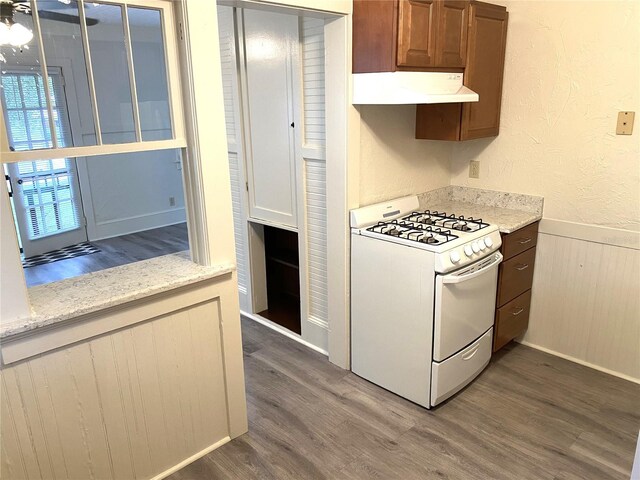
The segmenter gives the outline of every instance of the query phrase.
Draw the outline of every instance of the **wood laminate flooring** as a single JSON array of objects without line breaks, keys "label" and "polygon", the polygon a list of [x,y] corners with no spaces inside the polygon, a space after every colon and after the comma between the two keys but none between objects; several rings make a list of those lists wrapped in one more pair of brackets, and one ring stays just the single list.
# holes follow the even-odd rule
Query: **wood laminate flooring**
[{"label": "wood laminate flooring", "polygon": [[632,383],[521,345],[512,343],[499,352],[478,379],[457,395],[435,409],[426,410],[329,363],[325,357],[252,321],[242,319],[249,422],[249,432],[214,451],[172,475],[170,480],[262,479],[629,479],[640,422],[640,386]]},{"label": "wood laminate flooring", "polygon": [[188,236],[186,223],[173,225],[122,236],[90,242],[102,251],[92,254],[28,268],[24,269],[26,282],[29,287],[41,284],[48,283],[134,262],[152,258],[189,249]]}]

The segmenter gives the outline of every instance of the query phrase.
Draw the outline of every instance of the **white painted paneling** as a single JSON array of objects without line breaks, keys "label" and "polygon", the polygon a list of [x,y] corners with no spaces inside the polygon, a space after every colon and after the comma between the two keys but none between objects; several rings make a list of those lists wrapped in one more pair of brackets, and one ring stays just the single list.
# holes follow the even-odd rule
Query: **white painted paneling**
[{"label": "white painted paneling", "polygon": [[541,233],[538,240],[531,312],[529,327],[522,342],[617,375],[640,381],[640,296],[640,250],[632,249]]},{"label": "white painted paneling", "polygon": [[326,165],[324,161],[308,160],[304,163],[306,167],[305,178],[306,206],[306,234],[308,269],[308,300],[309,318],[328,327],[327,278],[327,222],[326,199]]},{"label": "white painted paneling", "polygon": [[324,35],[324,20],[315,18],[303,17],[301,30],[303,81],[304,137],[305,144],[311,146],[324,146],[326,141],[325,118],[325,58]]},{"label": "white painted paneling", "polygon": [[249,138],[247,142],[247,169],[249,185],[249,211],[252,218],[293,227],[298,226],[297,209],[294,128],[290,127],[294,120],[293,89],[294,77],[297,66],[299,34],[297,17],[255,10],[243,10],[247,108],[244,119],[248,123],[246,131]]},{"label": "white painted paneling", "polygon": [[220,331],[219,298],[168,315],[33,358],[2,369],[2,478],[54,478],[147,479],[166,471],[182,461],[229,437],[229,429]]}]

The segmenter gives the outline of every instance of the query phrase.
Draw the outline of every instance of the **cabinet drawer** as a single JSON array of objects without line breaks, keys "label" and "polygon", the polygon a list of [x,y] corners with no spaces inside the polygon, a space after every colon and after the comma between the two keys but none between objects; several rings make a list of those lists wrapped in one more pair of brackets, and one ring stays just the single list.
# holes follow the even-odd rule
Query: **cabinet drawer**
[{"label": "cabinet drawer", "polygon": [[537,241],[538,228],[539,222],[529,225],[510,234],[504,236],[502,240],[503,244],[501,250],[505,259],[506,260],[536,245]]},{"label": "cabinet drawer", "polygon": [[506,304],[497,310],[495,332],[493,347],[494,352],[498,350],[510,341],[523,333],[527,329],[530,311],[531,289],[527,291]]},{"label": "cabinet drawer", "polygon": [[513,299],[527,290],[531,289],[532,284],[536,249],[531,247],[530,249],[502,263],[500,267],[498,285],[497,304],[498,308]]}]

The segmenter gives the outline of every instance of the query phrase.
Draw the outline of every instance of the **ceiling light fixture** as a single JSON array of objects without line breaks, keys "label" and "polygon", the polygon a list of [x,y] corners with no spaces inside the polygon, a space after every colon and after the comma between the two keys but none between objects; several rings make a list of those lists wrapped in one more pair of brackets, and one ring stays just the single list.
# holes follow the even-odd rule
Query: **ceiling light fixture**
[{"label": "ceiling light fixture", "polygon": [[13,16],[14,11],[13,6],[13,2],[9,1],[0,1],[0,46],[5,45],[10,45],[16,47],[22,47],[30,42],[33,37],[33,32],[23,25],[14,21]]}]

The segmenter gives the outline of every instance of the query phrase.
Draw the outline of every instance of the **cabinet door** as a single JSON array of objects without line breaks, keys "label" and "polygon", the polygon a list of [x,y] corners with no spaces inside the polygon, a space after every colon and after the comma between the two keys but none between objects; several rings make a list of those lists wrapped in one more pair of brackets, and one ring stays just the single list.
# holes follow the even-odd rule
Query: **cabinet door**
[{"label": "cabinet door", "polygon": [[298,72],[298,17],[247,9],[243,12],[245,48],[247,112],[245,110],[247,145],[247,162],[249,205],[250,218],[297,228],[295,149],[294,129],[291,125],[294,121],[294,72]]},{"label": "cabinet door", "polygon": [[437,25],[436,0],[399,0],[397,65],[403,67],[431,67],[435,65],[435,51]]},{"label": "cabinet door", "polygon": [[470,14],[471,18],[469,31],[468,54],[464,83],[471,89],[479,94],[479,102],[463,104],[461,138],[463,140],[499,135],[499,128],[503,77],[508,14],[503,8],[487,4],[471,4]]},{"label": "cabinet door", "polygon": [[466,60],[469,5],[468,1],[445,0],[438,2],[438,22],[436,46],[436,66],[441,67],[446,67],[461,68],[465,66]]}]

